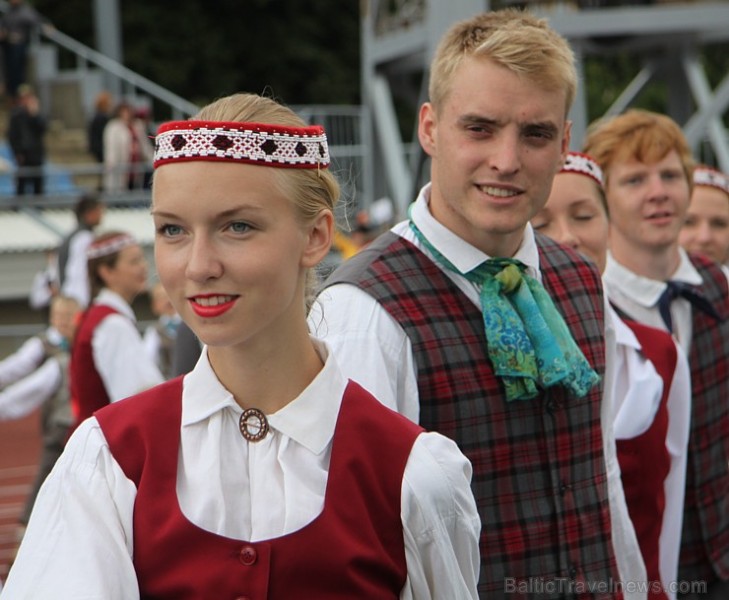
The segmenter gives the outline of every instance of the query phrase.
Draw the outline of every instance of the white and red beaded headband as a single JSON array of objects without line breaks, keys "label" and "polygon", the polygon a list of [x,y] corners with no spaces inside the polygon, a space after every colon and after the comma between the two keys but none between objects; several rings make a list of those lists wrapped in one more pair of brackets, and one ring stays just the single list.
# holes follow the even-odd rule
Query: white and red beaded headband
[{"label": "white and red beaded headband", "polygon": [[188,120],[167,122],[160,125],[155,141],[154,168],[171,162],[192,161],[223,161],[248,163],[274,167],[315,169],[327,167],[330,163],[326,134],[321,126],[294,127],[257,123],[225,122]]},{"label": "white and red beaded headband", "polygon": [[713,187],[718,189],[729,195],[729,178],[721,172],[715,169],[701,165],[694,168],[693,179],[694,185]]},{"label": "white and red beaded headband", "polygon": [[96,242],[92,242],[86,253],[87,259],[91,260],[111,255],[116,253],[127,247],[138,244],[137,240],[129,234],[121,234]]},{"label": "white and red beaded headband", "polygon": [[585,154],[577,152],[569,152],[561,169],[560,172],[569,172],[581,174],[590,177],[602,187],[603,185],[603,175],[602,170],[596,162],[589,156]]}]

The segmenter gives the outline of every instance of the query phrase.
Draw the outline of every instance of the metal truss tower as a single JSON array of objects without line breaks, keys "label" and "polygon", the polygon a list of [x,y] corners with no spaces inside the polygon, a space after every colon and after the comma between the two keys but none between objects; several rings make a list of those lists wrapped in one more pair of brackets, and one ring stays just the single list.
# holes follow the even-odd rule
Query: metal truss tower
[{"label": "metal truss tower", "polygon": [[[644,88],[653,80],[664,81],[668,94],[668,114],[681,125],[694,151],[708,147],[720,169],[729,173],[729,137],[721,119],[729,110],[729,74],[712,90],[699,54],[704,45],[729,41],[729,2],[716,0],[529,0],[362,0],[362,102],[371,112],[372,146],[374,173],[373,198],[364,198],[365,204],[375,197],[387,196],[392,200],[398,217],[402,217],[423,179],[425,159],[417,141],[417,108],[427,97],[427,70],[435,47],[442,33],[454,22],[482,11],[511,5],[526,6],[533,12],[548,19],[551,25],[569,40],[575,52],[582,82],[584,78],[584,59],[591,54],[627,52],[637,57],[636,75],[612,104],[606,114],[617,114],[630,107]],[[585,86],[581,85],[571,114],[573,147],[580,148],[588,123]],[[411,131],[401,131],[402,122],[413,122]]]}]

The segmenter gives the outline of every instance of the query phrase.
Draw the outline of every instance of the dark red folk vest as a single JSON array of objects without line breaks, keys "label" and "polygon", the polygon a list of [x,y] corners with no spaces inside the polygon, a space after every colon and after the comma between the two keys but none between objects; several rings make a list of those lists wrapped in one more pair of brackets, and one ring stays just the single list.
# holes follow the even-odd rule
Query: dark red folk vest
[{"label": "dark red folk vest", "polygon": [[[531,588],[541,600],[570,597],[618,600],[623,594],[611,585],[619,579],[613,548],[601,425],[602,384],[595,386],[585,398],[572,397],[562,388],[550,388],[532,400],[508,402],[489,360],[481,310],[470,301],[443,271],[411,243],[388,231],[337,269],[325,284],[352,283],[371,295],[401,326],[410,340],[417,370],[421,426],[452,438],[472,463],[474,471],[472,485],[482,523],[479,594],[483,598],[506,598],[509,585]],[[537,234],[543,283],[589,362],[600,375],[604,375],[604,303],[600,276],[595,267],[575,252]]]},{"label": "dark red folk vest", "polygon": [[[693,331],[688,359],[691,372],[691,414],[686,477],[686,484],[678,578],[680,582],[694,582],[711,585],[718,580],[729,581],[729,401],[729,292],[726,276],[719,265],[703,256],[691,254],[689,259],[702,277],[701,291],[717,312],[718,320],[698,310],[692,310]],[[632,318],[618,305],[619,312],[626,318]]]},{"label": "dark red folk vest", "polygon": [[177,467],[180,439],[182,378],[177,378],[129,399],[111,405],[96,413],[113,455],[137,489],[134,516],[134,562],[143,599],[193,600],[246,598],[252,600],[313,600],[398,598],[407,576],[401,516],[401,488],[404,471],[412,446],[422,429],[382,405],[358,385],[351,381],[344,396],[335,431],[324,508],[315,521],[295,532],[272,540],[248,542],[210,533],[189,522],[180,510],[176,492]]},{"label": "dark red folk vest", "polygon": [[101,321],[111,314],[119,314],[115,309],[105,305],[93,305],[84,312],[76,333],[72,347],[70,366],[71,390],[71,405],[74,418],[73,430],[84,420],[89,417],[97,410],[110,403],[110,399],[100,375],[95,365],[93,356],[92,341],[94,331]]},{"label": "dark red folk vest", "polygon": [[[670,472],[671,458],[666,443],[669,420],[667,402],[677,361],[677,352],[672,337],[666,332],[625,319],[626,325],[633,331],[642,348],[641,352],[651,362],[663,381],[663,391],[659,406],[652,424],[645,432],[632,439],[619,439],[616,443],[626,501],[630,517],[633,523],[645,565],[649,581],[660,583],[660,547],[659,543],[665,507],[665,480]],[[652,585],[649,597],[656,600],[667,600],[668,596],[657,585]]]}]

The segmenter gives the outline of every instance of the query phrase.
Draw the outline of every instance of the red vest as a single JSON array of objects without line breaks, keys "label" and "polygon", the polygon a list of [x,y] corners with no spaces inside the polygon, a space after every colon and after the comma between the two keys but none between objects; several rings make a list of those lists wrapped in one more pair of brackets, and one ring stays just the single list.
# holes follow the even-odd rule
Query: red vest
[{"label": "red vest", "polygon": [[[653,422],[647,430],[635,438],[616,440],[617,451],[628,510],[634,526],[646,568],[648,580],[652,582],[661,582],[660,571],[660,548],[659,543],[665,507],[665,482],[670,470],[671,458],[666,445],[669,419],[667,402],[676,366],[677,354],[674,342],[669,333],[628,320],[624,320],[641,344],[643,355],[650,360],[663,382],[663,391],[661,400]],[[649,595],[653,600],[668,600],[664,591],[658,592],[652,587]]]},{"label": "red vest", "polygon": [[[686,483],[678,580],[684,582],[699,582],[711,585],[718,580],[729,581],[729,470],[726,466],[729,462],[729,383],[729,293],[726,276],[718,264],[703,256],[690,254],[690,260],[703,279],[701,291],[717,312],[719,320],[692,308],[693,333],[688,358],[691,374],[691,413],[686,475]],[[622,316],[630,318],[623,310]]]},{"label": "red vest", "polygon": [[247,598],[251,600],[306,599],[316,600],[398,598],[407,576],[401,517],[401,489],[404,470],[413,444],[422,429],[382,405],[358,385],[350,381],[344,396],[333,440],[329,474],[323,511],[314,521],[296,532],[270,540],[254,542],[232,539],[205,531],[187,520],[179,507],[176,491],[177,467],[180,439],[182,378],[177,378],[129,399],[108,406],[96,414],[113,455],[127,476],[138,486],[134,512],[134,562],[143,599]]},{"label": "red vest", "polygon": [[110,403],[110,399],[94,362],[92,344],[93,333],[100,322],[109,315],[119,312],[108,306],[104,305],[92,305],[83,315],[77,330],[72,347],[70,366],[71,392],[71,407],[75,419],[72,430],[97,410]]}]

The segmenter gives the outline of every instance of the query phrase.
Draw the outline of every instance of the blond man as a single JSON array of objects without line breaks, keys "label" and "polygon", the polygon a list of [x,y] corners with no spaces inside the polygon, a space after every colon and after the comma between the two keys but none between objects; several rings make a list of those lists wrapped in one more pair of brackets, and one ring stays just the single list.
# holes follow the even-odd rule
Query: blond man
[{"label": "blond man", "polygon": [[[612,377],[605,339],[613,335],[604,315],[605,304],[598,271],[578,254],[534,233],[528,221],[543,206],[569,146],[570,126],[567,116],[577,86],[573,55],[566,41],[541,20],[518,10],[485,13],[455,24],[443,37],[431,66],[429,100],[419,110],[419,140],[431,160],[431,181],[422,190],[406,219],[332,274],[309,319],[316,333],[333,344],[352,378],[361,382],[378,397],[407,416],[456,440],[474,466],[473,488],[482,522],[480,592],[482,598],[510,597],[514,594],[540,597],[621,598],[624,594],[612,584],[622,579],[645,579],[645,572],[627,513],[614,454],[609,402]],[[534,315],[549,333],[544,336],[533,327]],[[624,561],[619,572],[615,558]]]}]

